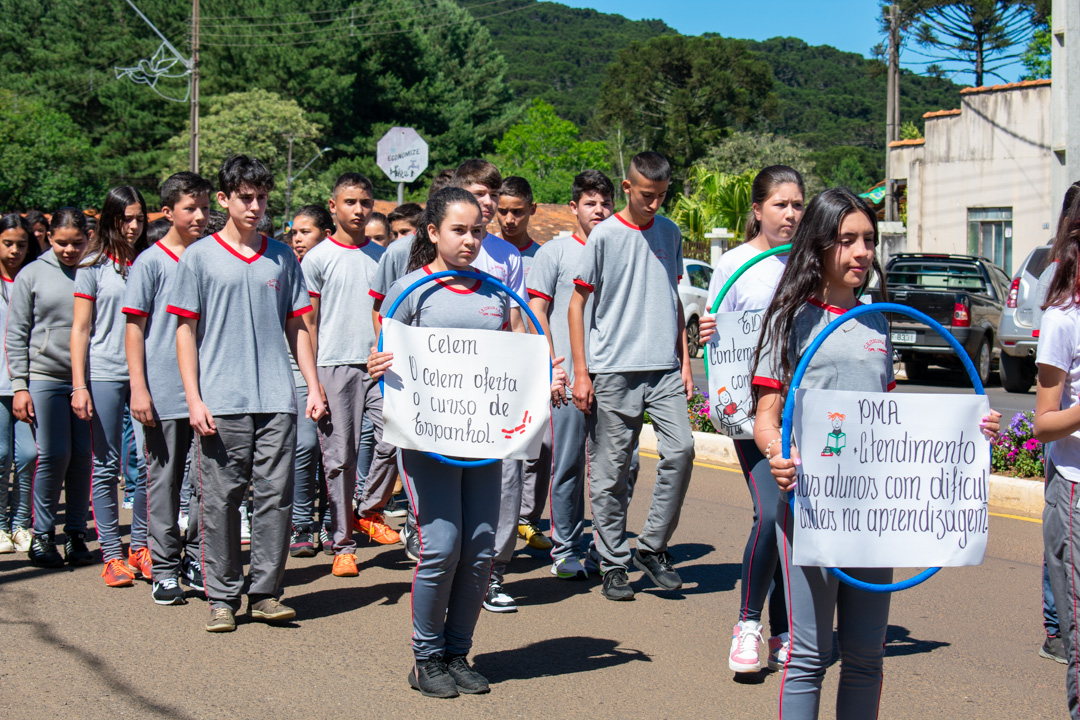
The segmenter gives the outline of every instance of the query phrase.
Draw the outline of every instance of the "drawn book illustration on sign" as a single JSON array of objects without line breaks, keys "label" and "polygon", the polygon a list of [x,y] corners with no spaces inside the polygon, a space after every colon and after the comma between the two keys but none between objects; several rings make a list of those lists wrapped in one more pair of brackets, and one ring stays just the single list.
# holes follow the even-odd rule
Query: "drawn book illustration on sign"
[{"label": "drawn book illustration on sign", "polygon": [[828,417],[832,424],[832,431],[828,434],[825,448],[822,452],[822,457],[828,457],[834,455],[840,455],[846,444],[846,434],[842,432],[842,426],[845,416],[843,413],[835,412],[829,412]]}]

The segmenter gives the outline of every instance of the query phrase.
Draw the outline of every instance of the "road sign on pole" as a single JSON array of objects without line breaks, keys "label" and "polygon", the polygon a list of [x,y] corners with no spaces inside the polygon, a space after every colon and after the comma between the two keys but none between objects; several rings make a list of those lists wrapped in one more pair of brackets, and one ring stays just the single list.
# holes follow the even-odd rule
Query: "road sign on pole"
[{"label": "road sign on pole", "polygon": [[390,180],[400,183],[414,182],[428,166],[428,145],[413,128],[393,127],[379,141],[377,147],[377,163]]}]

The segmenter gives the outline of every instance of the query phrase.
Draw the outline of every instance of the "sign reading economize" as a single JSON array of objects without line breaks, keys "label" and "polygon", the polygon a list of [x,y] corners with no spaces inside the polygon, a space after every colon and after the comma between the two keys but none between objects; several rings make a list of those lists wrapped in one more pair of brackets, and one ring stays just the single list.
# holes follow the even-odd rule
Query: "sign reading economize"
[{"label": "sign reading economize", "polygon": [[710,397],[710,418],[717,432],[732,438],[753,439],[753,422],[750,416],[751,406],[751,377],[754,357],[761,332],[763,310],[749,310],[744,312],[716,313],[716,332],[705,347]]},{"label": "sign reading economize", "polygon": [[537,459],[550,416],[550,356],[545,336],[485,330],[412,327],[387,318],[383,324],[383,350],[394,353],[393,367],[384,375],[384,440],[397,447],[468,459]]},{"label": "sign reading economize", "polygon": [[976,565],[982,562],[987,544],[990,447],[979,426],[990,405],[983,395],[889,394],[800,389],[796,393],[792,428],[801,459],[795,502],[793,560],[796,565],[835,567],[927,567]]}]

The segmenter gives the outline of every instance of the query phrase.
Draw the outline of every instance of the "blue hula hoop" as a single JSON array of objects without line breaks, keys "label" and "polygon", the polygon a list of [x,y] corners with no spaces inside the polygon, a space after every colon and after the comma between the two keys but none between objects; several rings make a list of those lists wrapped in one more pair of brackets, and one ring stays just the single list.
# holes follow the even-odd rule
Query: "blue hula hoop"
[{"label": "blue hula hoop", "polygon": [[[878,303],[866,305],[860,305],[848,311],[828,324],[811,343],[797,365],[784,405],[781,441],[783,458],[790,459],[791,431],[795,394],[813,356],[830,334],[847,322],[861,315],[890,312],[903,315],[919,321],[931,328],[947,342],[957,354],[974,387],[976,394],[985,395],[985,390],[974,365],[965,350],[946,328],[925,314],[912,308],[892,303]],[[908,579],[888,584],[869,583],[852,577],[837,568],[827,568],[831,574],[850,586],[872,593],[886,593],[908,589],[923,582],[938,572],[941,567],[927,569]],[[788,492],[788,500],[791,513],[795,512],[795,493]]]},{"label": "blue hula hoop", "polygon": [[[419,287],[446,277],[467,277],[479,280],[483,283],[490,285],[509,295],[527,314],[540,335],[544,335],[542,327],[526,301],[503,282],[487,274],[471,270],[454,271],[454,270],[433,273],[414,282],[401,293],[391,305],[386,314],[386,318],[392,318],[403,300]],[[438,453],[423,451],[428,456],[442,463],[458,467],[479,467],[501,462],[501,459],[463,460],[446,457]],[[383,352],[383,336],[380,331],[377,346],[378,351]],[[379,379],[380,392],[384,392],[384,378]],[[549,368],[549,382],[553,372]]]}]

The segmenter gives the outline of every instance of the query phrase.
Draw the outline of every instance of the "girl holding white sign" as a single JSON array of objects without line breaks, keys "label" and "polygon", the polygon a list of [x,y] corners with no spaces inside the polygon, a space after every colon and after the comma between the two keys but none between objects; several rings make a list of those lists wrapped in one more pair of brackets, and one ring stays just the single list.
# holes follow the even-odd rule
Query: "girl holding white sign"
[{"label": "girl holding white sign", "polygon": [[[798,361],[816,336],[834,319],[857,305],[857,298],[876,274],[884,296],[885,280],[875,254],[878,238],[876,217],[864,201],[845,188],[833,188],[818,195],[809,205],[793,239],[790,256],[776,293],[765,314],[753,380],[756,410],[755,441],[769,462],[779,488],[787,492],[795,487],[800,459],[793,447],[790,459],[784,459],[780,448],[782,415],[788,385]],[[868,593],[842,583],[824,567],[796,566],[791,561],[794,521],[785,496],[781,496],[777,520],[785,590],[788,601],[791,643],[781,685],[780,714],[787,720],[818,718],[821,683],[833,656],[833,616],[837,617],[841,670],[836,713],[837,720],[859,720],[876,717],[881,693],[883,659],[890,598],[888,593]],[[856,317],[827,338],[810,362],[800,388],[886,393],[895,387],[888,322],[881,314]],[[864,568],[845,571],[859,580],[878,584],[891,582],[892,568]],[[992,411],[983,421],[984,434],[996,436],[1001,414]]]},{"label": "girl holding white sign", "polygon": [[[763,641],[761,619],[765,601],[769,597],[770,633],[768,663],[770,668],[779,669],[786,659],[789,642],[787,613],[777,547],[775,515],[779,493],[767,460],[752,439],[735,438],[734,443],[754,506],[753,521],[744,551],[742,565],[739,620],[733,628],[728,667],[737,674],[760,671],[759,646]],[[790,243],[803,214],[805,189],[801,175],[791,167],[779,165],[765,168],[756,175],[751,187],[752,212],[746,226],[746,242],[722,255],[710,282],[709,304],[711,308],[721,288],[746,262],[766,251]],[[764,310],[772,299],[787,261],[786,255],[767,257],[746,271],[722,299],[719,311],[733,313]]]},{"label": "girl holding white sign", "polygon": [[[460,693],[488,693],[489,682],[466,662],[474,630],[488,586],[494,550],[494,535],[500,509],[501,463],[464,467],[443,464],[420,451],[401,449],[401,464],[404,483],[416,516],[421,551],[412,590],[414,668],[409,672],[409,684],[428,697],[455,697]],[[408,287],[429,274],[450,270],[468,270],[477,257],[486,229],[479,205],[471,193],[459,188],[446,188],[430,198],[412,246],[408,274],[391,285],[381,306],[382,317]],[[481,281],[469,278],[443,278],[406,296],[395,313],[395,320],[415,326],[496,330],[510,330],[510,301],[505,295]],[[393,354],[372,349],[367,365],[372,378],[380,378],[393,364]]]}]

